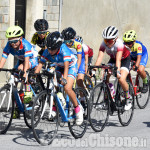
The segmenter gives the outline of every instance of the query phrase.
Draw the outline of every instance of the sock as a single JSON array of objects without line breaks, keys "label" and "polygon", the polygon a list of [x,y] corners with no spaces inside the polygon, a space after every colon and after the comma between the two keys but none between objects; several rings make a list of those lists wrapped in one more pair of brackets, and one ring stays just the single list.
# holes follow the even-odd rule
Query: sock
[{"label": "sock", "polygon": [[79,104],[78,106],[74,108],[76,114],[77,113],[81,110],[80,109]]},{"label": "sock", "polygon": [[124,91],[125,98],[129,98],[129,91]]},{"label": "sock", "polygon": [[147,84],[147,76],[144,80],[143,78],[143,83],[146,84]]}]

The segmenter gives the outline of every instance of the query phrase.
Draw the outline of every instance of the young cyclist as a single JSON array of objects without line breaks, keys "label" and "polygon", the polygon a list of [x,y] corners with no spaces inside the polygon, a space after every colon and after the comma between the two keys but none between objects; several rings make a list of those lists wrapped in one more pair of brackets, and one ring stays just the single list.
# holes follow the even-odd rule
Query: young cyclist
[{"label": "young cyclist", "polygon": [[83,42],[83,38],[79,36],[76,36],[75,40],[81,43],[82,44],[83,52],[84,50],[85,60],[85,73],[87,73],[88,67],[88,50],[89,50],[88,46],[84,43]]},{"label": "young cyclist", "polygon": [[[4,64],[5,64],[9,54],[11,54],[18,59],[17,65],[14,67],[17,68],[24,71],[24,77],[26,77],[26,73],[27,69],[32,68],[33,68],[38,65],[38,61],[37,57],[38,53],[27,40],[22,37],[23,33],[24,33],[21,27],[17,26],[12,26],[8,28],[6,32],[6,38],[8,38],[8,41],[3,51],[1,60],[0,61],[0,68],[3,68]],[[29,85],[26,85],[26,90],[24,98],[24,103],[28,103],[31,100],[32,94],[28,88],[29,88]]]},{"label": "young cyclist", "polygon": [[147,63],[148,57],[148,53],[146,48],[141,42],[136,40],[137,36],[136,32],[134,30],[130,30],[126,32],[125,32],[123,36],[123,40],[125,45],[131,49],[131,55],[130,53],[131,59],[132,60],[136,61],[135,65],[133,69],[134,69],[136,72],[138,68],[138,73],[141,77],[143,80],[143,87],[141,92],[144,93],[146,93],[148,90],[148,81],[146,76],[145,67]]},{"label": "young cyclist", "polygon": [[[118,38],[118,30],[117,28],[113,26],[109,26],[104,29],[102,33],[102,38],[103,36],[104,40],[101,44],[99,50],[98,58],[97,59],[95,65],[97,66],[101,64],[104,54],[105,50],[110,57],[110,59],[108,63],[109,64],[115,64],[118,68],[117,73],[117,77],[121,85],[123,90],[124,90],[124,95],[126,99],[126,104],[124,109],[126,110],[130,109],[132,105],[128,99],[130,98],[129,89],[128,83],[126,82],[126,78],[129,72],[130,58],[130,51],[124,46],[123,42],[119,39]],[[108,83],[109,83],[109,79],[110,75],[108,75],[107,80]],[[111,88],[112,84],[108,84]]]},{"label": "young cyclist", "polygon": [[78,67],[78,73],[77,82],[78,86],[85,88],[84,87],[83,82],[85,71],[85,57],[84,52],[82,48],[82,46],[80,42],[75,41],[76,32],[73,28],[69,27],[67,28],[62,31],[62,35],[64,39],[64,43],[71,49],[75,56],[76,55],[78,59],[77,61]]},{"label": "young cyclist", "polygon": [[77,58],[65,44],[63,44],[63,41],[59,32],[55,31],[57,32],[50,33],[47,37],[46,40],[46,44],[47,48],[44,52],[42,56],[39,64],[35,72],[35,73],[39,73],[41,69],[43,64],[48,60],[55,63],[57,65],[56,70],[57,71],[61,71],[59,72],[63,73],[63,77],[61,80],[61,84],[64,85],[64,89],[70,98],[75,108],[76,118],[76,123],[77,125],[81,125],[83,121],[83,109],[81,105],[78,105],[78,104],[75,93],[74,92],[72,89],[73,84],[76,77],[77,71]]},{"label": "young cyclist", "polygon": [[45,49],[45,40],[47,36],[50,32],[46,30],[48,30],[48,22],[44,19],[37,19],[34,24],[34,29],[35,27],[36,32],[33,36],[31,42],[31,43],[35,45],[37,44],[41,49],[39,52],[39,55],[42,56],[43,52]]}]

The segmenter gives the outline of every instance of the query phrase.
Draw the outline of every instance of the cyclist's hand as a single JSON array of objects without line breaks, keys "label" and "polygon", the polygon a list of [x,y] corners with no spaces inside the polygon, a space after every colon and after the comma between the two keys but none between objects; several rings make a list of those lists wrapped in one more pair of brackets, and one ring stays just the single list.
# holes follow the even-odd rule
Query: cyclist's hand
[{"label": "cyclist's hand", "polygon": [[135,71],[139,70],[138,69],[138,68],[135,64],[133,67],[134,72]]},{"label": "cyclist's hand", "polygon": [[120,79],[121,78],[121,74],[120,71],[117,71],[117,78]]},{"label": "cyclist's hand", "polygon": [[94,70],[90,71],[89,75],[90,73],[90,77],[94,77],[96,74],[96,70],[92,69]]}]

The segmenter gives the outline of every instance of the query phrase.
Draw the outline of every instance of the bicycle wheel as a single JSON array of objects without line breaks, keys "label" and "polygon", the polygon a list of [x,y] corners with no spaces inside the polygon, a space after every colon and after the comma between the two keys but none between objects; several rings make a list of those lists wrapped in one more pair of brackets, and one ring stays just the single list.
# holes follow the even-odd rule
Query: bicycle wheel
[{"label": "bicycle wheel", "polygon": [[10,92],[10,85],[6,84],[8,85],[3,86],[0,90],[0,134],[5,134],[9,128],[11,124],[13,116],[14,108],[14,101],[12,97],[12,94]]},{"label": "bicycle wheel", "polygon": [[124,93],[124,92],[120,85],[119,86],[119,91],[116,93],[118,93],[118,97],[117,100],[122,103],[120,103],[122,107],[122,109],[118,109],[118,117],[120,122],[122,126],[128,126],[130,123],[132,119],[134,111],[134,92],[132,84],[128,81],[127,82],[129,86],[129,92],[131,96],[130,101],[132,106],[131,107],[129,110],[124,110],[125,103],[125,99],[123,95]]},{"label": "bicycle wheel", "polygon": [[33,93],[32,100],[29,104],[24,104],[24,112],[23,115],[24,113],[24,118],[25,124],[28,126],[26,127],[32,128],[31,122],[32,108],[33,103],[35,98],[43,89],[39,83],[35,83],[37,84],[33,84],[31,85],[35,94],[34,95]]},{"label": "bicycle wheel", "polygon": [[[56,116],[55,118],[51,120],[49,115],[51,106],[52,104],[48,103],[50,102],[50,91],[44,90],[36,97],[34,103],[33,102],[32,112],[32,116],[31,120],[32,126],[33,134],[37,142],[42,145],[47,145],[51,144],[53,140],[57,134],[58,126],[58,113],[56,110]],[[55,99],[54,100],[55,102]],[[55,104],[56,106],[56,103]]]},{"label": "bicycle wheel", "polygon": [[[79,87],[75,89],[75,93],[78,100],[80,100],[81,96],[80,95],[84,96],[85,97],[84,101],[81,101],[81,104],[84,110],[84,114],[83,115],[84,119],[82,124],[81,125],[77,125],[75,124],[75,120],[70,120],[68,123],[68,125],[70,132],[75,139],[80,138],[82,138],[86,131],[88,123],[88,119],[89,107],[89,103],[87,97],[86,91],[83,89]],[[75,114],[73,104],[72,105],[71,101],[69,101],[69,117],[72,116],[76,115]]]},{"label": "bicycle wheel", "polygon": [[146,71],[145,70],[148,81],[148,91],[145,93],[141,93],[140,90],[141,89],[143,88],[143,81],[141,77],[139,76],[138,82],[139,80],[139,86],[137,88],[137,93],[138,93],[136,97],[136,101],[138,106],[140,109],[144,109],[147,105],[149,101],[150,93],[150,84],[149,79],[150,81],[149,73]]},{"label": "bicycle wheel", "polygon": [[109,93],[108,93],[109,91],[105,88],[103,83],[98,83],[100,84],[97,84],[94,88],[92,92],[89,100],[90,106],[90,114],[89,121],[92,128],[95,132],[99,132],[103,130],[107,123],[109,116],[110,103],[109,100]]}]

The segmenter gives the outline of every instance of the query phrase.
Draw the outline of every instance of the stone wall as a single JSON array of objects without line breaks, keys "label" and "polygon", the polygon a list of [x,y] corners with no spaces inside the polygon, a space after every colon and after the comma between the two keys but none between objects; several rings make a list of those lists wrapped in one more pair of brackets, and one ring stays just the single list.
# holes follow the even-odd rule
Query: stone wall
[{"label": "stone wall", "polygon": [[49,30],[50,32],[57,31],[58,31],[59,25],[59,0],[43,0],[43,9],[46,10],[46,20],[48,21],[49,25]]}]

